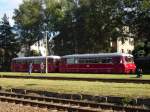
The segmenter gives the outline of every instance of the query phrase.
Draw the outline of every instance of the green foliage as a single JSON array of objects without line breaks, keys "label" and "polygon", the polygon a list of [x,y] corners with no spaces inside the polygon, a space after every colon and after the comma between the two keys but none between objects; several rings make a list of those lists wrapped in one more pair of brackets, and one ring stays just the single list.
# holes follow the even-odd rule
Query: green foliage
[{"label": "green foliage", "polygon": [[132,99],[128,97],[124,97],[126,98],[122,99],[122,104],[125,106],[127,106],[131,104],[132,103]]},{"label": "green foliage", "polygon": [[150,55],[150,42],[147,41],[143,42],[139,42],[139,40],[135,46],[135,49],[133,50],[133,54],[135,58],[141,57],[148,56]]},{"label": "green foliage", "polygon": [[[103,1],[97,0],[86,0],[88,1],[82,0],[77,1],[69,0],[67,1],[70,3],[65,13],[64,20],[63,18],[61,22],[58,31],[60,32],[59,36],[55,40],[55,45],[56,43],[55,49],[56,53],[61,55],[65,54],[80,53],[87,53],[102,52],[106,52],[110,51],[109,46],[110,48],[110,40],[111,38],[115,39],[121,35],[121,30],[115,30],[121,28],[122,24],[121,20],[119,20],[120,16],[121,16],[119,12],[115,12],[117,11],[117,7],[120,3],[116,0],[110,0],[112,1],[106,0],[101,0]],[[57,24],[56,26],[55,24],[56,28],[58,28]]]},{"label": "green foliage", "polygon": [[26,55],[27,57],[30,53],[30,46],[35,43],[35,42],[40,40],[43,36],[42,35],[42,31],[43,17],[41,12],[42,10],[42,5],[40,1],[41,0],[24,0],[22,4],[19,7],[19,9],[15,9],[14,17],[13,17],[15,21],[15,25],[16,25],[19,31],[20,36],[21,40],[21,43],[28,48],[25,49],[28,49],[26,53]]},{"label": "green foliage", "polygon": [[143,0],[141,5],[141,9],[144,10],[146,10],[150,8],[150,1],[148,0]]},{"label": "green foliage", "polygon": [[134,50],[133,51],[132,53],[136,59],[138,57],[144,56],[145,53],[143,47],[144,49],[144,43],[140,42],[137,42],[137,43]]},{"label": "green foliage", "polygon": [[[62,55],[66,54],[81,53],[87,53],[110,52],[115,52],[110,46],[110,41],[116,41],[117,37],[121,37],[120,39],[124,41],[127,37],[134,37],[136,41],[139,40],[150,40],[150,31],[149,33],[150,27],[150,1],[148,0],[90,0],[26,0],[20,5],[19,9],[16,9],[14,17],[16,25],[20,32],[21,39],[23,44],[28,47],[35,42],[40,40],[43,36],[41,35],[43,30],[47,30],[51,33],[58,33],[54,39],[55,46],[53,50],[54,50],[55,54]],[[125,34],[123,29],[124,25],[129,27],[129,32]],[[44,29],[43,23],[48,28]],[[145,47],[143,51],[147,54]],[[42,6],[45,5],[45,8]],[[29,52],[26,54],[29,55]],[[30,48],[29,49],[30,52]]]},{"label": "green foliage", "polygon": [[14,33],[13,29],[10,25],[7,17],[6,15],[6,13],[2,19],[1,23],[3,23],[0,26],[0,67],[1,65],[0,70],[5,71],[11,70],[10,69],[11,59],[17,56],[18,51],[19,53],[20,48],[19,39],[18,39],[16,34]]},{"label": "green foliage", "polygon": [[141,46],[137,45],[141,42],[145,42],[145,41],[149,42],[150,40],[150,31],[149,33],[150,29],[150,25],[149,27],[150,21],[150,1],[148,0],[122,0],[123,2],[123,6],[126,7],[126,10],[124,14],[125,20],[125,25],[126,23],[129,27],[130,25],[131,33],[132,33],[134,38],[135,38],[135,51],[134,49],[133,53],[136,57],[142,55],[142,56],[146,56],[149,55],[149,50],[150,50],[147,44],[146,45],[146,42],[144,46]]},{"label": "green foliage", "polygon": [[41,53],[35,50],[31,50],[30,52],[30,56],[41,56]]},{"label": "green foliage", "polygon": [[[148,0],[141,0],[143,1],[137,0],[123,0],[124,2],[124,7],[127,7],[128,9],[128,11],[126,11],[125,15],[128,21],[129,21],[130,21],[130,25],[129,22],[128,23],[130,26],[133,32],[131,33],[135,34],[135,37],[142,40],[142,39],[146,39],[149,40],[150,38],[149,39],[150,33],[149,34],[150,26],[149,28],[150,20],[150,13],[149,15],[150,7],[150,1]],[[130,3],[126,4],[126,1],[130,1]]]}]

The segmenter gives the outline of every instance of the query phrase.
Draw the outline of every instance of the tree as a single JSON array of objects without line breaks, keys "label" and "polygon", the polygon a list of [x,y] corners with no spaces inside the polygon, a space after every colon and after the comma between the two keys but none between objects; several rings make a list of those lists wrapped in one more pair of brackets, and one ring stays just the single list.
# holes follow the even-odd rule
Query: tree
[{"label": "tree", "polygon": [[31,50],[30,52],[30,56],[41,56],[41,53],[35,50]]},{"label": "tree", "polygon": [[[110,45],[110,41],[116,41],[118,37],[123,41],[129,36],[133,38],[138,41],[139,39],[144,41],[149,39],[150,35],[149,30],[149,17],[150,4],[149,0],[24,0],[23,4],[20,5],[19,9],[16,9],[14,18],[17,26],[20,32],[22,43],[29,47],[28,48],[30,52],[30,46],[35,42],[42,38],[42,31],[44,30],[48,31],[48,34],[54,34],[54,42],[55,46],[48,49],[55,52],[53,53],[60,55],[78,53],[87,53],[110,52],[114,52]],[[129,33],[124,33],[124,26],[128,26],[130,30],[129,29]],[[43,24],[45,24],[46,28],[45,30]],[[44,4],[45,8],[42,8]],[[146,50],[148,49],[143,48]]]},{"label": "tree", "polygon": [[6,70],[6,71],[10,70],[11,59],[17,56],[18,51],[19,53],[20,48],[19,39],[18,39],[16,34],[13,32],[13,28],[10,25],[7,17],[5,13],[4,16],[2,19],[0,27],[0,60],[1,68],[2,70]]},{"label": "tree", "polygon": [[[123,0],[124,6],[126,8],[125,15],[124,15],[126,18],[126,24],[131,27],[129,28],[132,30],[130,30],[133,35],[135,39],[135,49],[133,53],[134,54],[138,54],[140,53],[141,55],[141,48],[142,48],[142,52],[145,56],[149,55],[150,48],[148,43],[150,42],[150,25],[149,27],[150,21],[150,1],[148,0]],[[143,47],[140,47],[138,46],[139,42],[143,42],[144,43]]]},{"label": "tree", "polygon": [[134,55],[134,59],[135,58],[141,57],[145,55],[144,47],[144,43],[142,42],[137,42],[137,45],[136,43],[135,48],[132,53]]},{"label": "tree", "polygon": [[61,21],[57,21],[57,16],[55,20],[57,24],[53,24],[55,30],[56,28],[58,32],[59,30],[59,34],[55,40],[55,52],[60,55],[76,53],[89,53],[106,52],[110,51],[109,46],[110,48],[110,41],[111,39],[115,39],[121,35],[122,34],[121,30],[123,25],[121,16],[122,16],[120,11],[119,13],[119,8],[118,8],[120,4],[119,0],[67,0],[67,6],[64,11],[63,8],[62,3],[59,8],[61,11],[62,16]]},{"label": "tree", "polygon": [[41,0],[24,0],[22,4],[19,7],[19,9],[15,9],[14,17],[13,17],[15,21],[15,26],[17,26],[21,40],[21,42],[25,47],[26,45],[26,56],[29,56],[30,54],[30,46],[34,44],[34,43],[38,41],[42,38],[43,38],[43,33],[42,35],[43,28],[42,26],[43,22],[43,17],[41,12],[42,10],[42,5]]}]

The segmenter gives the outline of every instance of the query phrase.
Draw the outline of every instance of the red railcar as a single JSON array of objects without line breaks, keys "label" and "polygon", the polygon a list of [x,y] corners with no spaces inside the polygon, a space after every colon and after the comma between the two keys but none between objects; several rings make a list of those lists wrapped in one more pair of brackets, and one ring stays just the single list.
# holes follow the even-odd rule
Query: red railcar
[{"label": "red railcar", "polygon": [[117,53],[100,53],[98,54],[83,54],[67,55],[62,57],[59,66],[59,70],[60,72],[81,73],[134,73],[136,68],[136,67],[133,61],[133,56],[129,54]]},{"label": "red railcar", "polygon": [[[28,72],[29,68],[29,64],[32,63],[33,69],[32,67],[32,72],[40,72],[40,64],[43,62],[45,66],[46,58],[47,57],[43,57],[41,56],[39,57],[26,57],[14,58],[12,61],[11,66],[11,70],[14,72]],[[48,72],[58,72],[58,66],[60,58],[59,56],[47,56],[48,66]]]}]

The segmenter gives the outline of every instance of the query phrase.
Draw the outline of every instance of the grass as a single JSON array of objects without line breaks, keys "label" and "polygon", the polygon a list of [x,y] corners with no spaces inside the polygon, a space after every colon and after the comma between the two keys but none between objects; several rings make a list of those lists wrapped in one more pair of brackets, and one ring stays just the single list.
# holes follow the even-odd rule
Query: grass
[{"label": "grass", "polygon": [[109,83],[97,82],[79,81],[72,81],[54,80],[47,80],[29,79],[12,79],[0,78],[0,86],[4,87],[5,88],[21,88],[37,90],[41,90],[53,92],[64,93],[80,94],[99,95],[107,96],[108,95],[115,96],[130,97],[134,97],[150,98],[150,84],[145,84],[121,83]]},{"label": "grass", "polygon": [[[30,75],[35,76],[41,76],[56,77],[67,77],[82,78],[107,78],[122,79],[129,79],[127,78],[135,79],[136,77],[136,75],[124,74],[85,74],[75,73],[77,74],[73,73],[47,73],[49,74],[41,73],[43,74],[39,73],[33,73]],[[0,75],[10,75],[25,76],[29,74],[27,73],[12,72],[11,72],[0,72]],[[143,79],[150,79],[150,75],[143,75]]]}]

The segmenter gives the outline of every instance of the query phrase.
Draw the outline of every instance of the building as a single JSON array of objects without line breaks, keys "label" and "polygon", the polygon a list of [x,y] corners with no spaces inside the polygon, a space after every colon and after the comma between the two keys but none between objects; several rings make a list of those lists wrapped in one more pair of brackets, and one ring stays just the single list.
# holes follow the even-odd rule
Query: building
[{"label": "building", "polygon": [[36,50],[34,51],[41,52],[39,53],[43,56],[46,56],[46,47],[45,40],[43,39],[41,40],[38,42],[37,42],[30,47],[31,50]]},{"label": "building", "polygon": [[[46,56],[46,48],[45,39],[41,39],[41,40],[35,43],[31,46],[30,47],[31,52],[33,50],[34,50],[40,53],[42,56]],[[19,53],[18,54],[19,57],[24,57],[27,50],[25,46],[22,46],[22,47]]]},{"label": "building", "polygon": [[134,39],[132,38],[127,37],[123,42],[120,38],[117,38],[117,41],[115,41],[111,42],[111,46],[114,52],[124,53],[128,53],[131,54],[134,49]]},{"label": "building", "polygon": [[124,36],[125,35],[127,35],[123,38],[119,37],[115,40],[117,41],[112,41],[110,44],[110,45],[112,48],[114,52],[124,53],[128,53],[131,54],[134,49],[134,38],[130,38],[133,36],[129,31],[129,27],[128,26],[124,26],[123,29]]}]

